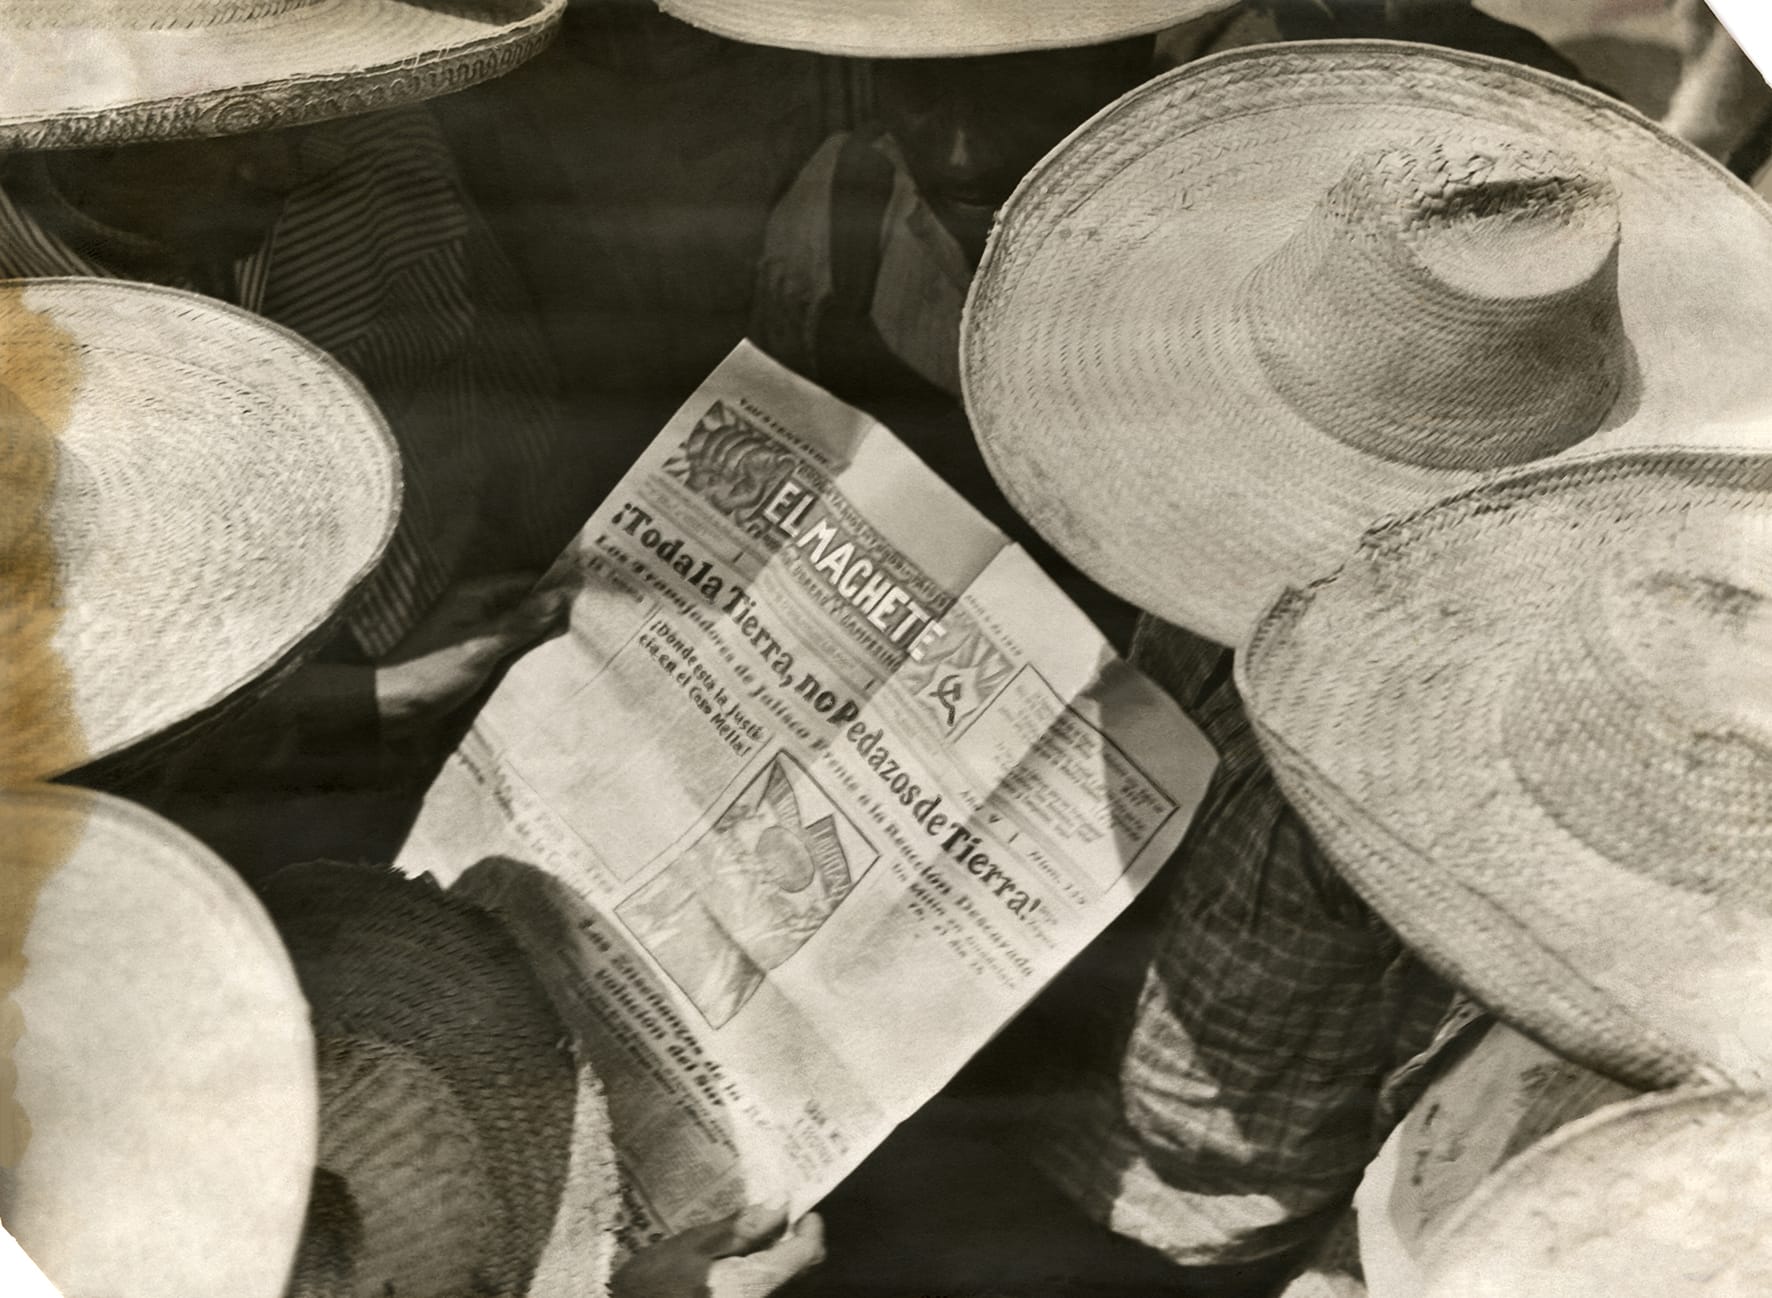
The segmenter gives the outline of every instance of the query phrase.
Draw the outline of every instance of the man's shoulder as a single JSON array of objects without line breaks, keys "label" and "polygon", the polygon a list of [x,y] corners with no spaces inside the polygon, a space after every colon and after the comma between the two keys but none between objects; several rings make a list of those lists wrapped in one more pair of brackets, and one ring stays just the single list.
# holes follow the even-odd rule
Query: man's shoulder
[{"label": "man's shoulder", "polygon": [[303,154],[316,178],[345,168],[368,177],[398,166],[409,176],[416,170],[443,173],[454,179],[456,169],[453,154],[435,117],[424,105],[412,105],[320,123],[304,129]]}]

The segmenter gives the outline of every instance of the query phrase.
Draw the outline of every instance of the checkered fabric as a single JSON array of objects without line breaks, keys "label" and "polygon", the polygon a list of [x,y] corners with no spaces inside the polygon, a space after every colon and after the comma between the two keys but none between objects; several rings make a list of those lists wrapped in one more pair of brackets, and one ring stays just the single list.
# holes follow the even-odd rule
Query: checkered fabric
[{"label": "checkered fabric", "polygon": [[1134,1004],[1099,1007],[1121,1030],[1100,1034],[1107,1052],[1053,1085],[1034,1118],[1028,1154],[1092,1217],[1190,1267],[1248,1262],[1310,1247],[1347,1204],[1371,1155],[1416,1093],[1424,1053],[1472,1016],[1447,985],[1418,962],[1339,877],[1282,797],[1263,760],[1233,684],[1229,651],[1146,616],[1134,641],[1132,660],[1176,698],[1218,749],[1222,761],[1191,831],[1161,878],[1154,947]]}]

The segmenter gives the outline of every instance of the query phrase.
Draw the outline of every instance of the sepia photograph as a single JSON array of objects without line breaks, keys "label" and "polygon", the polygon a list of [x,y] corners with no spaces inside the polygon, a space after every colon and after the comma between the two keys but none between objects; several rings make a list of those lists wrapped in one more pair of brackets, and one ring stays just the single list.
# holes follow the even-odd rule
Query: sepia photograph
[{"label": "sepia photograph", "polygon": [[0,1298],[1769,1298],[1772,1269],[1772,15],[1758,0],[0,0]]}]

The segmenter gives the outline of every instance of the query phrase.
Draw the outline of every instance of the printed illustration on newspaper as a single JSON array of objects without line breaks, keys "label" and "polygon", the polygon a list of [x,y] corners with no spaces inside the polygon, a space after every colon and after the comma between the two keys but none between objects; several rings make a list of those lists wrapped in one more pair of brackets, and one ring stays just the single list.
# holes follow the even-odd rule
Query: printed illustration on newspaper
[{"label": "printed illustration on newspaper", "polygon": [[498,910],[525,946],[606,1086],[637,1239],[655,1237],[767,1198],[809,1208],[950,1078],[1130,901],[1179,842],[1214,765],[1211,749],[1169,698],[1115,656],[1092,625],[1034,565],[881,426],[742,344],[697,391],[584,528],[546,580],[571,588],[571,629],[515,663],[430,791],[400,863]]}]

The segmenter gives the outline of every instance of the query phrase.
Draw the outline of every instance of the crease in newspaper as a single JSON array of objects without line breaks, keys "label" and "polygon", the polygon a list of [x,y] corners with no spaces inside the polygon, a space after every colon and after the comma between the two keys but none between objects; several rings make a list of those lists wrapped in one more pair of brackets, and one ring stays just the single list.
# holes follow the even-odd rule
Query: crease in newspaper
[{"label": "crease in newspaper", "polygon": [[1178,843],[1214,764],[1211,749],[1164,694],[1114,657],[1093,627],[1040,571],[880,426],[742,344],[681,409],[584,528],[548,579],[571,589],[571,630],[515,663],[432,788],[400,862],[500,911],[526,945],[608,1095],[637,1243],[777,1194],[802,1211],[824,1195],[967,1061],[1124,907]]}]

